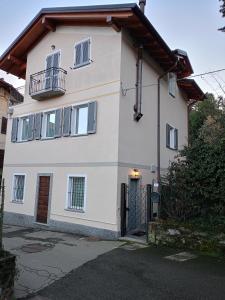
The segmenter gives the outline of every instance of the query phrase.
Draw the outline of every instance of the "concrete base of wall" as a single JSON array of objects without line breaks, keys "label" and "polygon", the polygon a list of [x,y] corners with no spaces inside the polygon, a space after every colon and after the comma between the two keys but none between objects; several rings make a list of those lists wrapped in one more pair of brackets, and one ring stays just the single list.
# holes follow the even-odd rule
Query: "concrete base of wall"
[{"label": "concrete base of wall", "polygon": [[22,226],[36,228],[40,228],[48,230],[73,233],[88,236],[93,236],[98,237],[109,240],[115,240],[119,238],[120,237],[120,233],[118,232],[105,229],[98,228],[82,225],[64,222],[54,220],[50,219],[47,225],[35,222],[34,216],[32,216],[21,214],[6,212],[4,212],[4,224]]}]

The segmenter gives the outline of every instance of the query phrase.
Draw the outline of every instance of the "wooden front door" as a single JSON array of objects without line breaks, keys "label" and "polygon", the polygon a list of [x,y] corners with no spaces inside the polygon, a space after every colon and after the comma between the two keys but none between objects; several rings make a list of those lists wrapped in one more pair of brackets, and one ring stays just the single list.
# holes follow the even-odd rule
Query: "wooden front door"
[{"label": "wooden front door", "polygon": [[48,206],[49,200],[50,182],[50,176],[39,176],[39,182],[38,195],[37,212],[36,222],[47,224],[48,216]]}]

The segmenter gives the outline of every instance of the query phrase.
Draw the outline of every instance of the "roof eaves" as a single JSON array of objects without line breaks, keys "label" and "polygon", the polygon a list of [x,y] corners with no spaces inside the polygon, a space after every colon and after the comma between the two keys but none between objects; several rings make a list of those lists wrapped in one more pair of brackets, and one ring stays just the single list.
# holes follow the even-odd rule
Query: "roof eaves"
[{"label": "roof eaves", "polygon": [[124,4],[104,5],[87,6],[67,7],[61,7],[45,8],[41,9],[37,15],[33,18],[25,28],[11,44],[3,53],[0,57],[0,62],[5,56],[29,30],[32,26],[43,14],[48,13],[64,13],[68,12],[69,13],[76,12],[80,12],[84,11],[89,12],[101,11],[105,11],[133,9],[138,8],[137,4],[135,3],[127,3],[129,4]]}]

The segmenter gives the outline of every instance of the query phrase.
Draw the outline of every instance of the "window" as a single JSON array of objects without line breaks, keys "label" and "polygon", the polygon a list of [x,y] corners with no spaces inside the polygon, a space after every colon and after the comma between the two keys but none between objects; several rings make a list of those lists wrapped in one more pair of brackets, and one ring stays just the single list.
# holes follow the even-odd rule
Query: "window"
[{"label": "window", "polygon": [[25,116],[27,117],[23,117],[19,119],[19,123],[18,138],[19,141],[27,141],[29,136],[29,131],[30,121],[29,116]]},{"label": "window", "polygon": [[166,126],[166,146],[171,149],[176,150],[178,149],[178,130],[175,128],[174,128],[168,124]]},{"label": "window", "polygon": [[83,41],[75,45],[75,58],[74,67],[77,68],[78,68],[85,65],[90,64],[90,39]]},{"label": "window", "polygon": [[50,111],[52,112],[48,112],[44,113],[43,124],[42,132],[42,136],[45,138],[53,138],[55,135],[55,131],[56,115],[56,111]]},{"label": "window", "polygon": [[58,88],[59,84],[59,71],[58,71],[60,59],[60,52],[55,52],[55,53],[48,55],[46,59],[46,64],[45,83],[45,89],[53,89]]},{"label": "window", "polygon": [[13,199],[11,199],[15,202],[22,203],[24,199],[24,195],[25,179],[25,175],[16,174],[14,175],[13,184]]},{"label": "window", "polygon": [[7,118],[6,117],[2,117],[1,132],[2,134],[6,134],[7,130]]},{"label": "window", "polygon": [[72,113],[71,128],[71,134],[74,135],[80,135],[87,134],[88,120],[88,103],[87,105],[77,106],[78,107],[73,107]]},{"label": "window", "polygon": [[69,176],[68,187],[68,198],[67,209],[70,209],[80,211],[84,211],[84,207],[86,195],[86,190],[85,192],[86,186],[86,177],[84,176]]},{"label": "window", "polygon": [[169,73],[168,76],[169,91],[169,95],[170,95],[175,98],[176,94],[177,84],[177,77],[175,73]]}]

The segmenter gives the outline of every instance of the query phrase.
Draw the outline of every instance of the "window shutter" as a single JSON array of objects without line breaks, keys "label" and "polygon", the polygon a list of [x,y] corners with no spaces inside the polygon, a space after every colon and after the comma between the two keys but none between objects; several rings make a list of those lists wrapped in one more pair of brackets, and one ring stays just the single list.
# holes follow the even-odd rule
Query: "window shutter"
[{"label": "window shutter", "polygon": [[96,129],[97,115],[97,103],[96,101],[94,102],[90,102],[88,105],[88,123],[87,130],[88,134],[91,134],[96,133]]},{"label": "window shutter", "polygon": [[61,137],[62,133],[62,109],[58,109],[57,111],[56,109],[55,122],[55,133],[54,137],[56,138]]},{"label": "window shutter", "polygon": [[53,62],[53,55],[49,55],[48,57],[47,55],[46,62],[46,71],[47,69],[45,76],[45,89],[49,89],[51,86],[52,80],[51,75],[52,77],[52,69],[49,68],[52,68]]},{"label": "window shutter", "polygon": [[1,132],[2,134],[6,134],[7,132],[7,118],[6,117],[2,117]]},{"label": "window shutter", "polygon": [[42,122],[42,113],[37,113],[36,115],[35,113],[34,122],[34,139],[39,140],[41,138]]},{"label": "window shutter", "polygon": [[170,148],[170,125],[168,124],[166,124],[166,147]]},{"label": "window shutter", "polygon": [[83,64],[89,63],[90,59],[90,40],[88,40],[82,43],[82,50],[83,54],[82,63]]},{"label": "window shutter", "polygon": [[53,67],[58,68],[59,66],[60,52],[57,52],[53,54]]},{"label": "window shutter", "polygon": [[76,54],[75,52],[75,66],[80,66],[82,63],[82,56],[81,58],[82,54],[82,44],[78,44],[77,46],[76,44],[75,50]]},{"label": "window shutter", "polygon": [[11,137],[11,141],[13,142],[16,142],[17,141],[17,137],[18,127],[19,118],[13,118],[12,123],[13,121],[12,126]]},{"label": "window shutter", "polygon": [[174,147],[177,151],[178,147],[178,129],[175,129],[174,136],[174,140],[175,138],[174,143]]},{"label": "window shutter", "polygon": [[28,136],[28,141],[29,141],[33,140],[34,136],[34,115],[32,114],[33,115],[29,115],[29,121]]},{"label": "window shutter", "polygon": [[63,136],[69,136],[71,131],[71,114],[72,108],[71,106],[69,107],[65,107],[63,111]]}]

